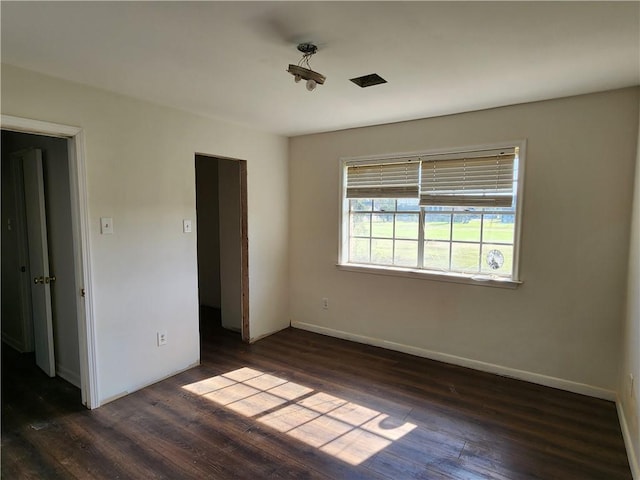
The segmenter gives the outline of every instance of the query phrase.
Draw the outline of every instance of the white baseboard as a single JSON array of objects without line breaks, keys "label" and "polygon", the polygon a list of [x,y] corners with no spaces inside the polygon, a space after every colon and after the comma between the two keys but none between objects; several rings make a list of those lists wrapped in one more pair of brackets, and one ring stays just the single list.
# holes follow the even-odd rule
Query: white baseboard
[{"label": "white baseboard", "polygon": [[629,462],[630,467],[632,474],[634,480],[640,480],[640,466],[634,450],[631,435],[623,408],[621,402],[617,400],[616,404],[618,415]]},{"label": "white baseboard", "polygon": [[249,343],[251,344],[256,342],[264,338],[266,338],[274,334],[287,328],[288,328],[293,325],[290,324],[279,329],[268,333],[266,333],[256,337],[250,338]]},{"label": "white baseboard", "polygon": [[62,365],[58,364],[56,366],[56,375],[62,378],[77,387],[81,389],[81,384],[79,372],[75,372],[69,369]]},{"label": "white baseboard", "polygon": [[598,387],[549,376],[466,358],[398,343],[337,330],[302,322],[291,322],[292,327],[342,339],[384,348],[434,360],[470,368],[507,377],[518,379],[575,393],[612,401],[616,401],[616,392]]},{"label": "white baseboard", "polygon": [[184,372],[200,365],[200,359],[199,359],[185,367],[152,381],[139,384],[131,388],[131,389],[109,397],[97,400],[96,405],[91,407],[93,409],[100,407],[108,403],[112,402],[129,394],[140,390],[147,387]]}]

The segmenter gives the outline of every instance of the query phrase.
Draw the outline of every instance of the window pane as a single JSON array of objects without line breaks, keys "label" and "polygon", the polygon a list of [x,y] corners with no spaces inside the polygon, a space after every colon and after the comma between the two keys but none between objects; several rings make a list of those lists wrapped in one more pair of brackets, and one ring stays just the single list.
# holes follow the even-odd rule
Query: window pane
[{"label": "window pane", "polygon": [[436,213],[440,212],[449,213],[452,209],[452,207],[442,206],[436,206],[431,205],[423,207],[427,212],[432,213]]},{"label": "window pane", "polygon": [[369,251],[370,243],[370,239],[352,238],[350,240],[350,244],[349,261],[355,263],[369,263],[370,259]]},{"label": "window pane", "polygon": [[372,263],[386,265],[393,265],[393,240],[389,240],[371,239],[371,259]]},{"label": "window pane", "polygon": [[425,215],[425,240],[450,240],[451,219],[451,215],[447,213],[430,213]]},{"label": "window pane", "polygon": [[351,217],[350,228],[351,236],[370,236],[370,229],[371,213],[352,213],[350,219]]},{"label": "window pane", "polygon": [[397,214],[395,221],[395,238],[418,240],[419,217],[417,213],[415,214]]},{"label": "window pane", "polygon": [[486,207],[480,210],[496,212],[506,215],[514,215],[515,213],[515,206],[510,206],[512,207]]},{"label": "window pane", "polygon": [[395,199],[375,199],[374,202],[373,207],[374,205],[374,211],[395,211]]},{"label": "window pane", "polygon": [[483,235],[483,242],[490,242],[513,243],[514,237],[515,220],[514,215],[489,214],[484,216]]},{"label": "window pane", "polygon": [[457,241],[480,241],[481,215],[476,214],[462,213],[462,214],[453,214],[453,229],[452,240]]},{"label": "window pane", "polygon": [[413,267],[417,267],[418,249],[418,242],[416,241],[399,240],[395,242],[394,264],[400,266]]},{"label": "window pane", "polygon": [[474,214],[470,212],[476,212],[481,213],[484,209],[480,207],[470,207],[460,206],[456,206],[454,207],[449,207],[455,212],[471,214]]},{"label": "window pane", "polygon": [[[485,206],[465,206],[464,201],[445,205],[420,205],[420,198],[347,198],[349,228],[340,229],[345,238],[341,240],[348,243],[348,257],[350,262],[380,266],[416,269],[473,277],[479,274],[510,279],[514,268],[514,257],[518,256],[514,250],[515,227],[521,219],[516,218],[520,199],[518,193],[514,191],[514,200],[509,207]],[[448,167],[456,169],[456,161],[462,152],[452,152],[450,157],[443,154],[437,157],[441,162],[454,161]],[[509,147],[510,154],[515,153],[514,178],[518,175],[518,147]],[[371,160],[371,165],[384,164],[387,159]],[[474,187],[482,182],[484,178],[475,177]],[[508,187],[511,180],[507,179],[498,186]],[[418,174],[418,183],[426,179]],[[382,195],[395,195],[395,193],[382,193]],[[490,155],[484,151],[477,154]]]},{"label": "window pane", "polygon": [[350,199],[350,211],[371,211],[372,207],[372,199]]},{"label": "window pane", "polygon": [[416,212],[420,210],[419,201],[418,199],[410,199],[402,198],[397,200],[397,210],[400,211],[416,211]]},{"label": "window pane", "polygon": [[456,272],[469,273],[479,273],[479,263],[480,245],[478,244],[452,243],[452,259],[451,270]]},{"label": "window pane", "polygon": [[482,273],[508,277],[511,277],[513,268],[513,245],[500,245],[484,244],[482,249],[481,268]]},{"label": "window pane", "polygon": [[373,214],[372,219],[372,236],[374,237],[393,238],[393,226],[394,214]]},{"label": "window pane", "polygon": [[449,269],[449,242],[426,241],[424,248],[424,255],[423,264],[425,269],[444,271]]}]

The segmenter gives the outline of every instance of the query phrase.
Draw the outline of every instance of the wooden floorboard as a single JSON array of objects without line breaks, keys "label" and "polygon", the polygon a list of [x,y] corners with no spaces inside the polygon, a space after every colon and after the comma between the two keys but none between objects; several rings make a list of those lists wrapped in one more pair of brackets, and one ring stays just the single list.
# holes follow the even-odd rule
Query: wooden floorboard
[{"label": "wooden floorboard", "polygon": [[237,335],[206,324],[202,329],[202,365],[91,411],[81,407],[79,390],[59,378],[50,379],[35,367],[32,355],[20,354],[3,345],[2,364],[2,479],[363,479],[524,479],[632,479],[614,403],[290,328],[248,346]]}]

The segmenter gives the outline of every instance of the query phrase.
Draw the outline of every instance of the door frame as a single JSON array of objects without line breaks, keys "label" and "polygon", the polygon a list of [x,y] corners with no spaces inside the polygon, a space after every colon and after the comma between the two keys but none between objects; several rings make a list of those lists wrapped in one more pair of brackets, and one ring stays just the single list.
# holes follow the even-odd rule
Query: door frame
[{"label": "door frame", "polygon": [[247,182],[247,160],[238,160],[240,169],[240,192],[241,222],[241,252],[242,260],[241,267],[242,289],[242,327],[241,337],[244,343],[250,343],[251,339],[250,333],[249,310],[249,268],[248,227],[248,205]]},{"label": "door frame", "polygon": [[99,404],[96,353],[95,320],[93,309],[92,284],[87,187],[84,132],[82,128],[1,114],[0,129],[38,135],[58,137],[67,139],[69,166],[73,248],[75,259],[75,282],[77,287],[76,306],[78,325],[80,372],[82,403],[89,409],[97,408]]}]

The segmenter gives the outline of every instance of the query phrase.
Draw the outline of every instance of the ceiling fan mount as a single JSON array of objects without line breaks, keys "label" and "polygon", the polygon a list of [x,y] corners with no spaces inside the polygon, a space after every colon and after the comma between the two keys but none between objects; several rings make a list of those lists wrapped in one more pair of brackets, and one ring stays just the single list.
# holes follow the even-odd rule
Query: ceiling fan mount
[{"label": "ceiling fan mount", "polygon": [[311,43],[300,43],[297,47],[298,50],[304,55],[308,55],[310,56],[316,53],[318,49],[317,46]]},{"label": "ceiling fan mount", "polygon": [[287,71],[294,76],[294,80],[297,84],[302,79],[306,80],[306,87],[308,91],[314,90],[318,84],[324,84],[326,77],[323,75],[311,69],[309,62],[311,56],[317,53],[318,47],[314,44],[306,42],[297,45],[297,48],[303,55],[297,65],[289,64]]}]

